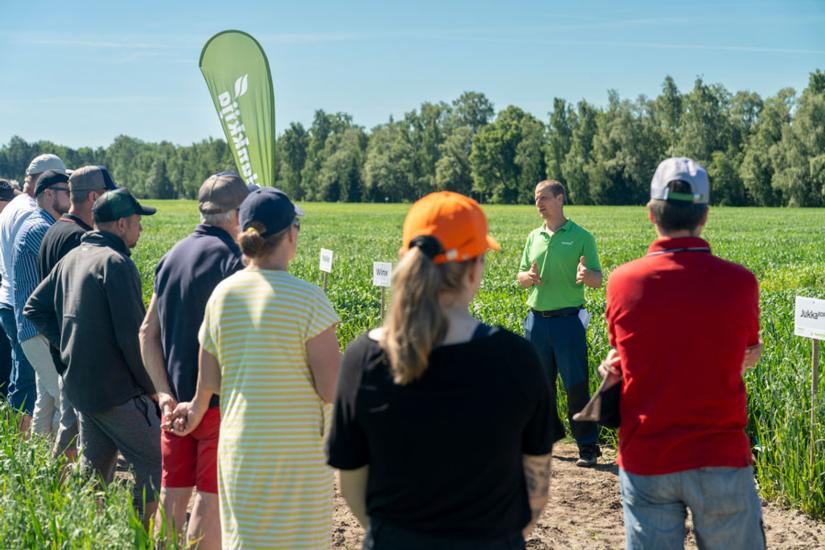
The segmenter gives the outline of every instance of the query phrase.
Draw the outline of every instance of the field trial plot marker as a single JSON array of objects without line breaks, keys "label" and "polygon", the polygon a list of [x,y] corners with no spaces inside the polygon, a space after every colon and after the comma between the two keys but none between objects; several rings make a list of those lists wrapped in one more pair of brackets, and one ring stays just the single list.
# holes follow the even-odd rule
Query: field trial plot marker
[{"label": "field trial plot marker", "polygon": [[323,271],[323,289],[325,293],[328,285],[328,279],[329,275],[332,271],[333,257],[334,255],[332,250],[321,248],[320,251],[319,268],[322,273]]},{"label": "field trial plot marker", "polygon": [[795,335],[810,338],[812,342],[812,371],[811,394],[811,422],[810,460],[810,464],[813,469],[815,456],[815,445],[816,409],[819,373],[819,340],[825,340],[825,300],[797,296],[795,303]]},{"label": "field trial plot marker", "polygon": [[381,287],[381,299],[380,304],[381,320],[383,324],[385,308],[385,298],[386,288],[391,287],[392,263],[388,262],[373,262],[373,285],[376,286]]}]

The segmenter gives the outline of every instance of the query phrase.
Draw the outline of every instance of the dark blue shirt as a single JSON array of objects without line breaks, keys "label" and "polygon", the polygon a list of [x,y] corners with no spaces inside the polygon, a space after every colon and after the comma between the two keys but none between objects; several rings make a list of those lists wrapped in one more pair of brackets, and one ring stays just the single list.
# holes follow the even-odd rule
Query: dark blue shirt
[{"label": "dark blue shirt", "polygon": [[[202,322],[206,303],[217,284],[243,267],[239,247],[227,232],[218,227],[200,224],[191,235],[177,243],[160,261],[156,270],[154,290],[159,318],[162,344],[170,386],[173,396],[179,401],[189,401],[194,398],[197,381],[199,344],[197,335]],[[218,396],[213,396],[209,407],[218,406]]]}]

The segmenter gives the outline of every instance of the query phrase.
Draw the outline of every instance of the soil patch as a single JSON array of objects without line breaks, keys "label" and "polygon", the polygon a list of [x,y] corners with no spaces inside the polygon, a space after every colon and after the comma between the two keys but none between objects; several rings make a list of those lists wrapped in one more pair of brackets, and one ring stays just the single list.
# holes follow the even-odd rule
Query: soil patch
[{"label": "soil patch", "polygon": [[[585,469],[576,467],[577,450],[574,444],[564,442],[555,446],[549,503],[534,532],[527,542],[527,548],[532,550],[559,549],[615,549],[624,547],[624,539],[622,507],[618,483],[618,468],[614,462],[615,453],[607,449],[596,469]],[[798,511],[785,509],[763,502],[763,513],[768,547],[788,549],[825,549],[825,522],[814,521]],[[336,487],[335,509],[333,523],[333,547],[338,549],[360,550],[364,532],[349,510]],[[689,533],[686,548],[696,548],[693,536]]]}]

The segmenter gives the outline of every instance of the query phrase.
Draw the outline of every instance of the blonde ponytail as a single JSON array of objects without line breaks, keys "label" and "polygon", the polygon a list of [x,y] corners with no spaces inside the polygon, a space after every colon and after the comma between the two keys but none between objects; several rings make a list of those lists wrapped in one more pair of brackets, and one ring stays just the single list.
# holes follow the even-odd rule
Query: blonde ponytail
[{"label": "blonde ponytail", "polygon": [[457,291],[461,289],[465,272],[476,259],[459,262],[435,263],[417,247],[412,247],[404,256],[393,274],[392,297],[382,336],[379,345],[388,355],[394,382],[401,385],[407,384],[421,377],[427,368],[429,356],[433,348],[442,342],[447,333],[448,322],[439,302],[439,295],[445,291]]}]

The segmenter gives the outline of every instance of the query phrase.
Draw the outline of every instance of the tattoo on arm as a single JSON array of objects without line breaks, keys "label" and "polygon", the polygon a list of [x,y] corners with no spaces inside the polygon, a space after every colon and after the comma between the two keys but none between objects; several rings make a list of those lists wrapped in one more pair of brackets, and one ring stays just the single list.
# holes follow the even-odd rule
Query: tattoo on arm
[{"label": "tattoo on arm", "polygon": [[523,467],[525,479],[531,511],[531,526],[537,521],[545,506],[548,498],[551,473],[551,466],[552,456],[549,452],[547,455],[536,456],[528,455],[523,455]]}]

